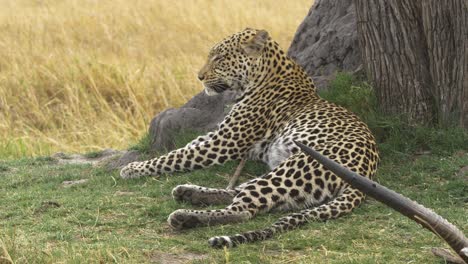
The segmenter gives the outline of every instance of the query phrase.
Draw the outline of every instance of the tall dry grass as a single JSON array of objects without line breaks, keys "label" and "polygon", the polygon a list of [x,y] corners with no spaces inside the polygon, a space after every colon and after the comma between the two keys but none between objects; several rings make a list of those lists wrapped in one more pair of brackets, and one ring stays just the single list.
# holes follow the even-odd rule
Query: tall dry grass
[{"label": "tall dry grass", "polygon": [[0,158],[13,158],[32,155],[46,155],[56,151],[83,152],[109,147],[124,148],[135,142],[146,130],[150,119],[163,109],[180,105],[202,89],[194,76],[202,65],[210,47],[224,37],[246,27],[265,28],[286,50],[297,27],[312,4],[311,0],[282,1],[278,0],[238,0],[234,1],[194,0],[152,0],[0,0]]}]

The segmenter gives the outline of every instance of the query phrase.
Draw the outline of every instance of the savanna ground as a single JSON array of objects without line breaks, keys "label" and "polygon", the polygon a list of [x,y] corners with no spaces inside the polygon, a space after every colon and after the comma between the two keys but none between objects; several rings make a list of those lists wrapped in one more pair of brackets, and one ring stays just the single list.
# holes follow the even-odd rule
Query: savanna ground
[{"label": "savanna ground", "polygon": [[[296,230],[282,234],[270,240],[226,250],[210,249],[206,240],[212,236],[231,234],[266,227],[280,217],[281,213],[261,215],[246,223],[200,228],[178,232],[171,230],[166,223],[167,216],[174,210],[192,206],[174,202],[170,194],[173,187],[187,182],[214,187],[225,187],[236,166],[236,162],[190,173],[126,180],[120,179],[117,171],[108,171],[88,165],[60,165],[54,158],[41,157],[0,162],[0,200],[2,207],[0,214],[0,253],[5,263],[87,263],[91,262],[143,263],[147,262],[164,263],[416,263],[444,263],[430,254],[430,247],[447,247],[439,238],[371,198],[352,214],[339,219],[323,223],[314,222]],[[433,129],[421,127],[407,127],[396,119],[381,116],[376,111],[371,88],[350,75],[340,75],[322,96],[353,109],[368,122],[379,138],[383,159],[378,175],[381,183],[433,209],[463,230],[468,230],[467,182],[468,178],[468,134],[456,129]],[[265,173],[265,166],[250,162],[243,172],[242,180]],[[177,144],[183,146],[195,134],[185,133],[180,135]],[[88,182],[67,187],[63,185],[65,181],[84,180]],[[147,141],[143,140],[133,148],[145,150]],[[93,152],[88,157],[97,157],[99,153]]]},{"label": "savanna ground", "polygon": [[[146,140],[140,141],[152,116],[163,108],[180,105],[200,90],[199,85],[195,80],[196,69],[202,65],[210,46],[224,36],[248,26],[266,28],[286,49],[294,32],[310,5],[308,1],[240,1],[100,1],[0,1],[2,8],[0,12],[0,152],[0,216],[0,263],[143,263],[147,262],[244,263],[444,263],[429,252],[430,247],[447,247],[439,238],[379,203],[371,199],[349,216],[323,223],[311,223],[297,230],[282,234],[270,240],[226,250],[208,248],[207,240],[210,236],[231,234],[264,227],[273,223],[282,213],[262,215],[247,223],[200,228],[179,232],[171,231],[166,224],[167,216],[174,210],[192,206],[174,202],[169,194],[177,184],[191,183],[214,187],[225,187],[236,166],[234,162],[200,171],[156,178],[121,180],[117,171],[108,171],[88,165],[64,165],[47,156],[55,151],[88,152],[90,157],[99,155],[96,150],[108,147],[146,149]],[[366,121],[377,136],[383,160],[378,173],[379,182],[433,209],[466,232],[468,228],[468,196],[468,134],[453,128],[408,127],[397,117],[387,117],[378,113],[371,87],[357,77],[340,74],[327,92],[321,95],[354,111]],[[243,172],[243,180],[262,174],[266,169],[263,165],[251,162]],[[182,145],[195,135],[189,133],[179,136],[178,144]],[[63,182],[85,179],[84,183],[66,187]]]}]

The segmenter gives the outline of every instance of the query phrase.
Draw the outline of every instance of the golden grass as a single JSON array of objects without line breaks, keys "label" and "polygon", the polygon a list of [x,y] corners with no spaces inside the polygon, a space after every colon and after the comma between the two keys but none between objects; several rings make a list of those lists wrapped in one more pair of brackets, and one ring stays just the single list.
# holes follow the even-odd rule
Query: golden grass
[{"label": "golden grass", "polygon": [[201,67],[211,46],[226,36],[247,27],[267,29],[283,48],[287,49],[296,29],[312,4],[311,0],[290,1],[270,0],[247,0],[225,1],[203,0],[158,1],[140,0],[0,0],[0,109],[0,158],[14,158],[33,155],[46,155],[57,151],[83,152],[107,148],[125,148],[136,141],[145,132],[152,117],[165,108],[179,106],[202,89],[195,77],[197,70]]}]

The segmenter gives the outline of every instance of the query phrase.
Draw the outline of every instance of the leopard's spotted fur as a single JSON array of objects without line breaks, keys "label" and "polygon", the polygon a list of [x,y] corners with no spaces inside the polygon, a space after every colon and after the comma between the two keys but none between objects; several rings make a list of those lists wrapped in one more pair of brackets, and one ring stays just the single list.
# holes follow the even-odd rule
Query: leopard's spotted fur
[{"label": "leopard's spotted fur", "polygon": [[242,95],[217,130],[196,139],[185,147],[151,160],[129,164],[121,172],[122,178],[128,178],[199,169],[231,160],[238,160],[245,156],[266,162],[273,170],[265,175],[242,184],[233,190],[213,189],[191,185],[177,186],[173,191],[174,198],[198,204],[229,204],[222,210],[178,210],[169,215],[168,224],[175,229],[189,228],[200,225],[209,225],[229,223],[247,220],[259,213],[279,208],[298,211],[282,218],[266,229],[229,236],[218,236],[210,239],[210,244],[215,247],[228,246],[270,238],[276,233],[292,229],[311,220],[328,220],[350,212],[363,201],[364,195],[341,180],[316,161],[300,152],[293,140],[300,141],[354,171],[368,177],[374,177],[379,159],[374,138],[366,125],[347,110],[321,99],[317,94],[312,80],[301,67],[288,57],[264,30],[247,29],[223,40],[212,48],[206,64],[199,73],[199,79],[204,83],[206,94],[217,94],[229,89],[239,89]]}]

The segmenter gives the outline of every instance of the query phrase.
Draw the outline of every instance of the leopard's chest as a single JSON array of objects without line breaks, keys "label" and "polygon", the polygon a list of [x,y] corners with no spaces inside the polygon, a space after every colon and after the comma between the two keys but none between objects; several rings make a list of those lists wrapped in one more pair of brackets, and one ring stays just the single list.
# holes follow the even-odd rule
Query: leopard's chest
[{"label": "leopard's chest", "polygon": [[264,162],[272,169],[279,165],[283,161],[292,155],[292,149],[294,144],[290,138],[282,136],[284,137],[278,137],[271,140],[263,140],[253,145],[248,154],[248,158],[255,160],[260,160]]}]

